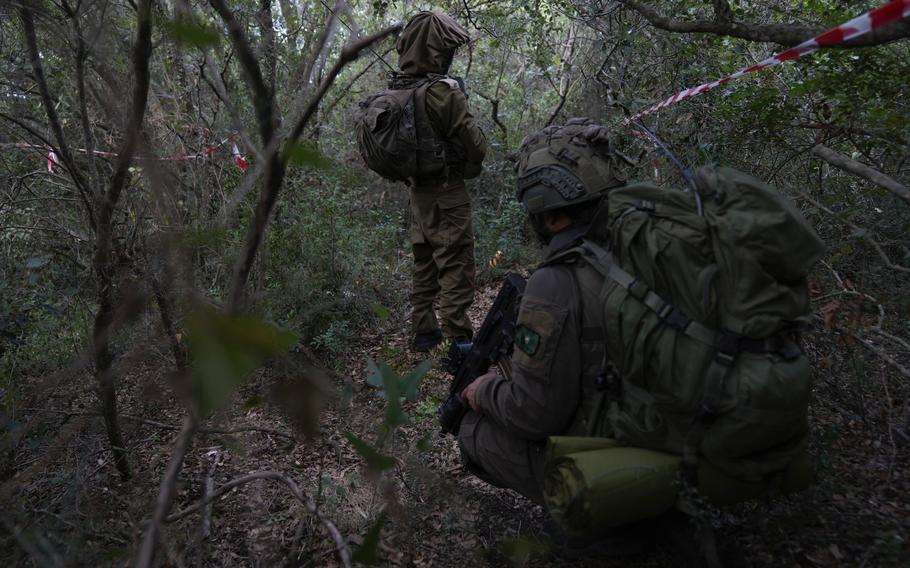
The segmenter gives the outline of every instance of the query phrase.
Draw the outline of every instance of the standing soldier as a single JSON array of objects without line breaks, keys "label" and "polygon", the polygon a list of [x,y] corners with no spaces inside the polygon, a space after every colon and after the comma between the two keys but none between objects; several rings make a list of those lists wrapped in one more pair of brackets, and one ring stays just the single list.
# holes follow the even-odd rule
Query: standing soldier
[{"label": "standing soldier", "polygon": [[[466,311],[473,302],[475,265],[470,199],[464,180],[479,176],[486,151],[486,138],[472,116],[461,82],[446,75],[458,47],[468,42],[469,35],[454,19],[442,13],[426,11],[417,14],[408,23],[396,44],[401,72],[392,74],[390,89],[414,89],[416,131],[428,132],[436,138],[435,144],[445,163],[442,174],[434,177],[418,177],[412,181],[410,193],[410,222],[409,233],[414,255],[412,302],[413,348],[418,351],[428,351],[440,343],[444,335],[456,342],[470,341],[473,333]],[[442,325],[440,329],[433,305],[438,294]]]}]

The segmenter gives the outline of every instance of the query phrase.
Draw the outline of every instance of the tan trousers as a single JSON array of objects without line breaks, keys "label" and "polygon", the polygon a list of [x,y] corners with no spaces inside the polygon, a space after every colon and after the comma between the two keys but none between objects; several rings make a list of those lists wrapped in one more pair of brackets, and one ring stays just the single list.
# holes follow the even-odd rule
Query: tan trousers
[{"label": "tan trousers", "polygon": [[440,328],[433,305],[435,300],[439,296],[439,311],[444,335],[448,337],[472,337],[473,331],[467,312],[474,299],[474,245],[470,198],[463,181],[450,182],[443,187],[412,189],[410,196],[410,222],[409,233],[414,255],[412,298],[412,333],[430,333]]}]

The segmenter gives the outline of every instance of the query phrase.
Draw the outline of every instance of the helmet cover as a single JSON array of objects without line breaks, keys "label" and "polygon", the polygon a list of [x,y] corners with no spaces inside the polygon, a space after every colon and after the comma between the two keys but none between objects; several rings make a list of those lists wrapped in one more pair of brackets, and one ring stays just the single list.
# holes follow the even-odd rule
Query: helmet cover
[{"label": "helmet cover", "polygon": [[564,126],[551,126],[526,136],[519,149],[516,169],[518,174],[517,197],[529,214],[552,210],[600,198],[606,190],[622,186],[625,182],[625,165],[629,161],[614,150],[609,131],[587,118],[572,118]]}]

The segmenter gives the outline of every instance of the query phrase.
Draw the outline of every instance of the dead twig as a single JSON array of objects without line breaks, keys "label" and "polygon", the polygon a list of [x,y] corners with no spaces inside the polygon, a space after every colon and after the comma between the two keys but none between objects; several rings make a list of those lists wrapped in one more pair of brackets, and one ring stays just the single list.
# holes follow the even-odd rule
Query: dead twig
[{"label": "dead twig", "polygon": [[209,502],[204,508],[202,517],[201,538],[205,540],[209,536],[211,531],[212,511],[212,495],[214,491],[214,474],[221,457],[221,453],[220,449],[215,449],[213,456],[212,465],[207,474],[204,481],[204,499]]},{"label": "dead twig", "polygon": [[894,263],[884,250],[882,246],[863,229],[832,210],[825,206],[803,191],[798,191],[797,194],[804,199],[820,210],[833,217],[854,230],[857,234],[861,234],[864,241],[874,248],[886,266],[891,269],[906,273],[910,273],[910,268]]},{"label": "dead twig", "polygon": [[185,418],[181,429],[174,443],[174,448],[163,479],[159,487],[159,491],[152,517],[145,532],[135,564],[136,568],[150,568],[152,565],[157,538],[176,491],[177,480],[190,442],[198,426],[198,421],[195,415],[190,413]]},{"label": "dead twig", "polygon": [[842,332],[848,334],[858,341],[867,349],[875,354],[884,361],[890,365],[908,379],[910,379],[910,369],[904,366],[879,347],[872,343],[855,332],[838,328]]},{"label": "dead twig", "polygon": [[885,189],[910,204],[910,189],[886,174],[837,152],[821,144],[817,144],[812,149],[810,153],[837,168],[862,178],[873,184]]},{"label": "dead twig", "polygon": [[170,523],[176,521],[200,510],[237,487],[256,480],[268,480],[275,481],[286,486],[291,492],[306,508],[315,518],[321,522],[335,543],[338,554],[343,566],[351,567],[352,563],[350,550],[343,536],[333,522],[322,515],[313,500],[301,490],[295,482],[283,473],[276,471],[263,471],[249,474],[225,483],[198,503],[167,517],[164,521]]},{"label": "dead twig", "polygon": [[[243,425],[230,428],[200,428],[196,431],[201,434],[234,434],[248,432],[260,432],[274,435],[285,438],[289,440],[297,440],[294,435],[272,428],[249,425]],[[124,420],[137,422],[163,429],[175,431],[180,431],[182,427],[132,415],[120,414],[117,416]],[[96,417],[101,416],[101,412],[75,411],[69,411],[30,407],[22,410],[28,412],[40,412],[58,414],[69,416],[79,416]]]}]

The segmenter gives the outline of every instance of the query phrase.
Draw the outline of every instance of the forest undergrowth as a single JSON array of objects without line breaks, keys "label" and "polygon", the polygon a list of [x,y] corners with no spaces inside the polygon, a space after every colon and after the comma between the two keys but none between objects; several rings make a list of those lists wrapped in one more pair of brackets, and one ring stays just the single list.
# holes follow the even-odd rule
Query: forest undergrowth
[{"label": "forest undergrowth", "polygon": [[[507,270],[531,271],[540,254],[514,196],[513,154],[527,133],[583,115],[611,128],[615,144],[634,164],[632,177],[678,188],[683,180],[669,156],[622,125],[622,119],[678,91],[752,65],[879,5],[870,1],[525,0],[438,2],[337,0],[332,5],[301,0],[0,2],[0,508],[0,558],[15,566],[474,566],[676,566],[675,552],[653,545],[630,557],[578,560],[550,546],[545,511],[512,492],[488,486],[463,470],[454,440],[437,436],[436,409],[449,387],[437,351],[424,358],[409,350],[408,190],[369,173],[358,156],[354,133],[358,100],[385,87],[399,27],[416,9],[439,8],[453,15],[471,35],[450,70],[465,81],[469,104],[490,145],[483,175],[471,182],[478,295],[469,315],[478,326]],[[754,174],[791,198],[825,243],[827,252],[808,278],[814,324],[803,339],[813,372],[810,451],[819,483],[801,494],[710,511],[718,533],[736,543],[750,566],[905,567],[910,559],[910,139],[906,76],[910,76],[910,22],[905,20],[855,41],[753,73],[643,118],[685,165],[720,164]]]},{"label": "forest undergrowth", "polygon": [[[439,438],[435,411],[447,392],[449,378],[437,365],[444,349],[430,353],[431,369],[417,382],[419,390],[397,410],[407,417],[390,419],[382,372],[405,378],[427,358],[410,351],[407,302],[408,258],[401,204],[379,190],[341,189],[334,177],[311,180],[311,192],[319,201],[300,204],[307,215],[323,216],[330,209],[349,236],[340,253],[360,257],[330,260],[323,247],[307,254],[307,242],[335,243],[328,228],[324,234],[302,234],[312,222],[281,211],[267,251],[267,286],[255,297],[263,312],[299,333],[300,341],[238,389],[225,406],[206,419],[187,454],[171,515],[162,537],[163,560],[172,565],[334,565],[338,548],[319,519],[331,521],[360,561],[395,566],[525,565],[574,566],[581,562],[554,549],[545,530],[546,512],[513,492],[490,487],[463,470],[453,438]],[[8,447],[3,459],[4,479],[0,494],[9,504],[3,555],[18,562],[38,558],[70,565],[119,565],[130,560],[139,540],[183,412],[181,387],[161,324],[145,321],[156,343],[124,343],[120,361],[120,412],[136,478],[124,483],[111,465],[92,383],[47,365],[16,372],[17,381],[4,387],[7,402],[14,400],[16,443]],[[752,566],[899,566],[906,558],[908,469],[902,385],[889,385],[884,363],[850,337],[828,328],[822,320],[805,341],[816,370],[812,406],[812,457],[819,473],[819,484],[802,494],[712,511],[713,522],[723,538],[735,539]],[[509,210],[507,189],[491,187],[474,198],[489,208],[476,216],[481,287],[470,315],[478,327],[506,270],[527,271],[533,264],[535,247]],[[630,557],[585,559],[589,566],[674,566],[673,551],[651,547]],[[831,296],[820,290],[845,285],[841,276],[822,266],[813,280],[814,304],[822,318]],[[319,277],[296,283],[307,305],[322,305],[324,310],[303,316],[287,308],[301,303],[287,294],[297,269]],[[208,506],[197,507],[209,493],[252,474],[269,477],[243,483]],[[295,483],[316,504],[316,515],[293,497],[284,481]],[[36,328],[21,348],[37,350],[52,339]],[[62,327],[55,333],[77,339],[80,326]],[[505,249],[496,268],[485,262]],[[337,215],[342,205],[359,211]],[[862,366],[864,381],[857,381],[856,365]],[[372,195],[384,203],[366,207]]]},{"label": "forest undergrowth", "polygon": [[[285,359],[256,373],[223,410],[207,420],[187,456],[172,515],[162,538],[164,559],[169,565],[335,566],[337,549],[317,517],[304,510],[284,485],[272,478],[245,483],[200,510],[183,515],[224,484],[265,471],[292,481],[315,500],[320,516],[332,520],[362,561],[391,566],[529,565],[534,566],[676,566],[673,550],[651,547],[637,554],[579,560],[554,549],[545,530],[546,512],[514,492],[488,486],[463,470],[453,438],[439,438],[435,410],[447,392],[449,377],[434,366],[421,381],[415,401],[403,404],[410,420],[396,428],[380,448],[393,462],[380,474],[348,436],[374,442],[386,434],[388,401],[371,381],[367,361],[383,361],[403,376],[425,361],[423,355],[409,352],[405,312],[396,310],[361,326],[347,344],[337,371],[313,364],[310,349],[300,344]],[[173,395],[151,389],[165,357],[164,341],[159,348],[126,357],[121,410],[137,473],[135,481],[122,483],[106,456],[104,432],[85,383],[69,384],[42,401],[24,400],[19,419],[34,427],[29,445],[19,448],[10,466],[18,473],[2,485],[4,498],[16,484],[18,496],[7,517],[14,520],[35,511],[3,544],[4,556],[16,563],[35,555],[73,565],[119,565],[131,558],[183,410]],[[849,396],[831,375],[819,371],[812,406],[812,456],[819,473],[819,484],[802,494],[713,511],[713,522],[722,538],[734,539],[752,566],[900,566],[906,558],[908,460],[892,425],[879,421],[895,411],[881,395],[880,382],[851,386]],[[497,289],[495,281],[480,291],[470,316],[478,326]],[[316,425],[310,412],[287,402],[301,400],[297,387],[312,401],[316,387],[324,404]],[[825,333],[809,336],[810,352],[816,362],[834,354]],[[23,388],[47,389],[47,377],[31,376]],[[866,401],[861,414],[847,410],[855,396]],[[437,348],[429,361],[437,362],[443,351]]]}]

